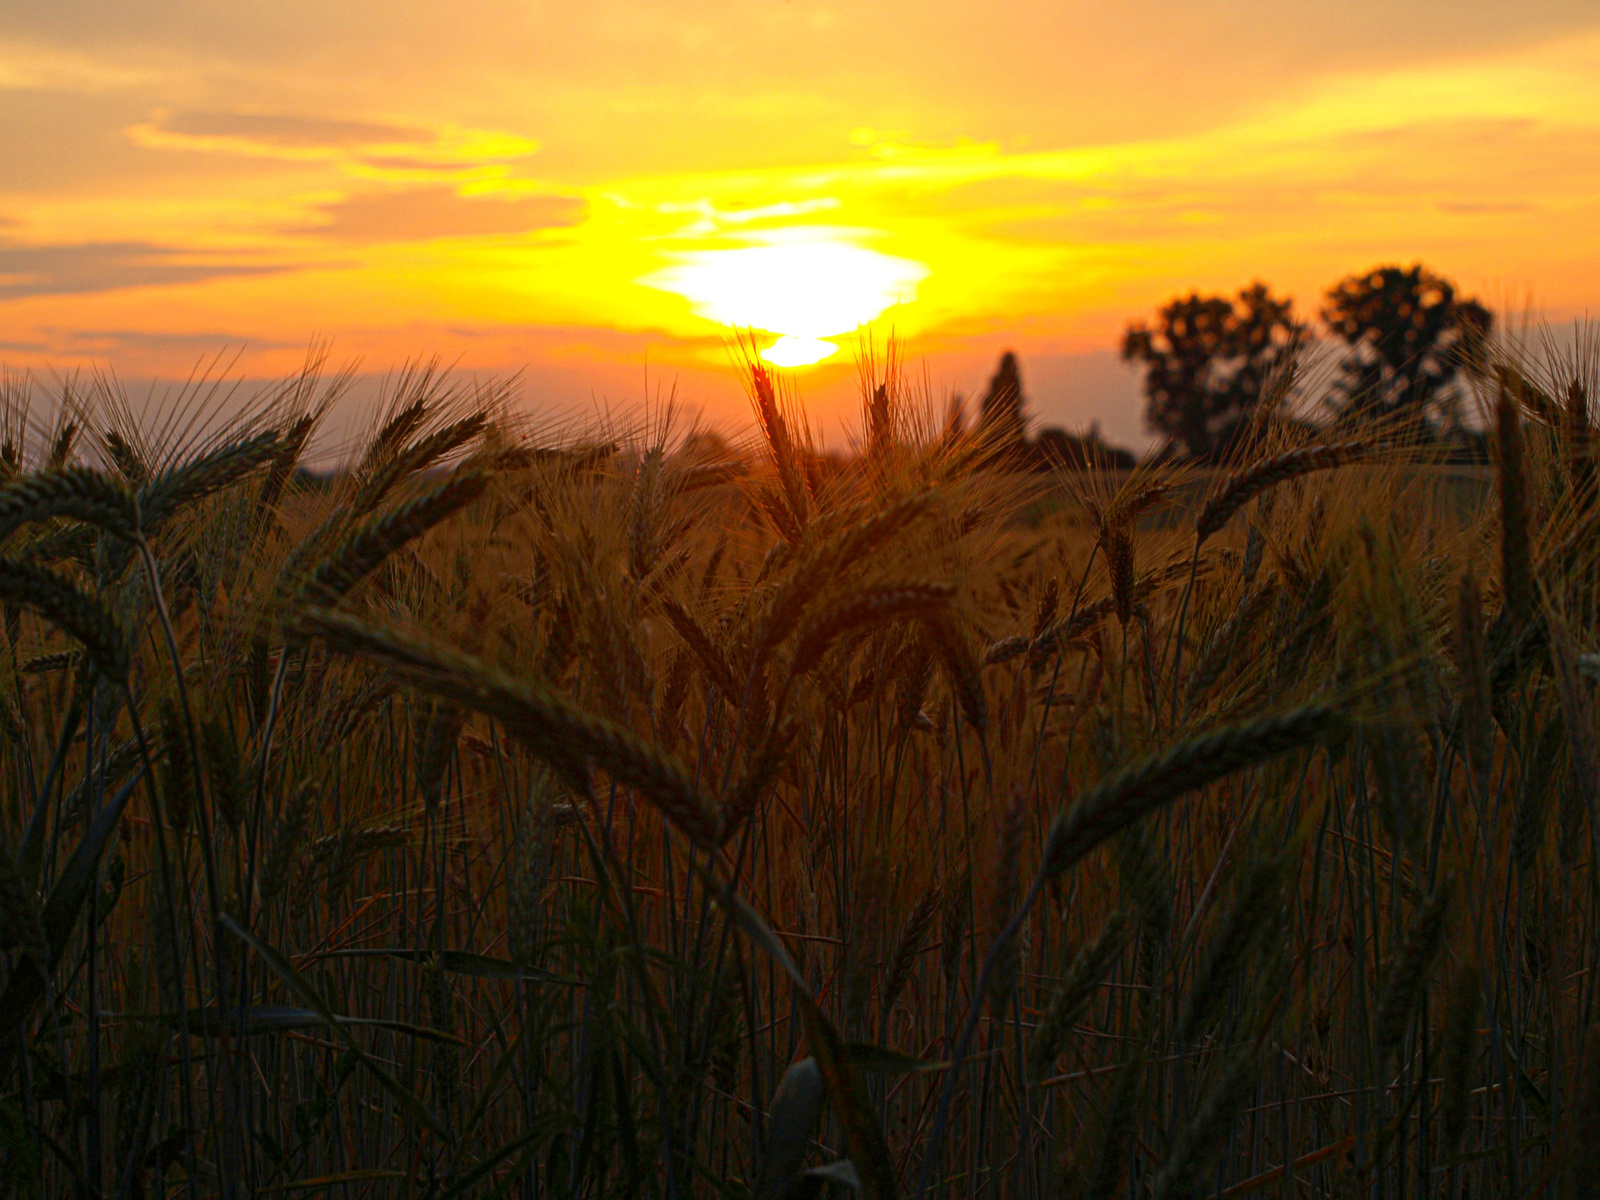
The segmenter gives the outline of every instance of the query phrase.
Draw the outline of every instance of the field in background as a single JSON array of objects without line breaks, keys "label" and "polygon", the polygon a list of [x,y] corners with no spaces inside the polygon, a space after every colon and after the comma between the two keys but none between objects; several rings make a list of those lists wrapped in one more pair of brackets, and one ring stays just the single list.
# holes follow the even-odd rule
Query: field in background
[{"label": "field in background", "polygon": [[764,442],[737,462],[695,459],[661,430],[558,447],[523,445],[497,394],[419,370],[402,377],[349,470],[307,487],[295,467],[338,383],[307,372],[223,423],[190,396],[161,423],[133,423],[115,394],[80,395],[58,412],[9,392],[0,497],[0,945],[0,1180],[11,1194],[46,1196],[821,1196],[1545,1196],[1581,1187],[1600,1163],[1600,1035],[1595,1035],[1598,504],[1586,363],[1502,368],[1495,470],[1445,469],[1381,440],[1302,446],[1303,427],[1266,418],[1239,471],[1015,476],[992,446],[940,429],[883,377],[868,382],[860,457],[830,467],[804,445],[798,415],[758,368],[749,377]]}]

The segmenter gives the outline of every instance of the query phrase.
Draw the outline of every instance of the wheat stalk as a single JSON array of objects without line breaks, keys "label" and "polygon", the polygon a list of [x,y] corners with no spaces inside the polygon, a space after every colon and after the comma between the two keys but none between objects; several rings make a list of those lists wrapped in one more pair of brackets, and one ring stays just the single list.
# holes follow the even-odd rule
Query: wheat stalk
[{"label": "wheat stalk", "polygon": [[531,680],[516,680],[474,658],[421,638],[380,629],[341,613],[313,607],[303,618],[306,633],[323,638],[334,651],[368,659],[420,688],[500,720],[513,735],[558,769],[570,770],[576,760],[591,759],[620,782],[634,787],[691,840],[709,849],[719,844],[724,827],[719,817],[678,762],[656,751],[619,726],[588,712]]},{"label": "wheat stalk", "polygon": [[1336,467],[1365,457],[1369,451],[1367,443],[1358,439],[1329,445],[1305,447],[1259,460],[1228,478],[1202,509],[1196,524],[1196,544],[1202,543],[1224,527],[1235,513],[1253,498],[1279,484],[1315,471]]},{"label": "wheat stalk", "polygon": [[1234,773],[1320,741],[1341,726],[1342,720],[1330,705],[1311,705],[1289,713],[1205,734],[1125,769],[1090,790],[1053,822],[1045,844],[1042,871],[1047,877],[1062,873],[1107,839],[1189,791],[1196,790]]}]

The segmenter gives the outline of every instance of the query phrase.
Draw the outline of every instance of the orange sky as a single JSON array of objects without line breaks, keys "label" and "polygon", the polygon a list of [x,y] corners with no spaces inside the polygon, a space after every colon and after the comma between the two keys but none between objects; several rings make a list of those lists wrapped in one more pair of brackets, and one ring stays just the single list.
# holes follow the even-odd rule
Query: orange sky
[{"label": "orange sky", "polygon": [[743,417],[726,365],[730,325],[758,326],[784,362],[833,353],[797,376],[824,416],[844,413],[854,330],[896,328],[939,386],[977,389],[1002,346],[1020,350],[1033,408],[1043,417],[1140,438],[1137,380],[1113,356],[1119,329],[1182,289],[1232,290],[1259,276],[1312,312],[1329,283],[1380,261],[1422,259],[1499,308],[1532,306],[1558,322],[1600,309],[1600,8],[1561,0],[1317,4],[1302,0],[818,4],[801,1],[548,4],[491,0],[236,4],[65,0],[0,15],[0,358],[15,368],[110,364],[129,377],[184,375],[201,353],[246,344],[246,372],[289,370],[317,335],[373,371],[434,351],[475,371],[525,370],[527,404],[569,410],[600,400],[624,407],[668,383],[717,422]]}]

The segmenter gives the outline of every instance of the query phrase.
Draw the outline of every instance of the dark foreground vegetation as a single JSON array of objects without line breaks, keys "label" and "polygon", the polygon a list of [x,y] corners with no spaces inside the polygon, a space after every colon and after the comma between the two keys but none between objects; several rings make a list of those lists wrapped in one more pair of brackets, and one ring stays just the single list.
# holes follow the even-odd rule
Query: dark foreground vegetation
[{"label": "dark foreground vegetation", "polygon": [[27,424],[21,389],[10,392],[0,500],[0,943],[0,1183],[9,1195],[443,1197],[882,1197],[1562,1196],[1600,1179],[1596,673],[1599,514],[1591,428],[1594,362],[1583,357],[1486,368],[1496,465],[1490,504],[1461,504],[1419,439],[1304,441],[1305,425],[1258,405],[1234,471],[1198,483],[1178,464],[1057,478],[1007,470],[991,444],[928,418],[889,372],[867,379],[861,455],[825,471],[766,373],[749,371],[763,439],[741,462],[704,462],[660,433],[553,449],[524,444],[498,396],[416,370],[397,380],[369,443],[324,487],[296,486],[298,461],[340,379],[297,378],[224,425],[192,421],[203,395],[139,425],[108,387]]}]

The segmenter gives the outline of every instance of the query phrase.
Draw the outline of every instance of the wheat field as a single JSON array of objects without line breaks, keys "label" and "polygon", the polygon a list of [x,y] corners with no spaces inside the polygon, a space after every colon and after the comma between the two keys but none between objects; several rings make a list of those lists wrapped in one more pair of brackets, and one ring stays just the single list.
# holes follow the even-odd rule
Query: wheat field
[{"label": "wheat field", "polygon": [[889,361],[865,364],[860,445],[847,457],[817,454],[798,400],[757,365],[746,367],[760,438],[719,458],[663,418],[640,429],[535,439],[514,419],[507,392],[418,366],[393,378],[370,434],[332,474],[301,469],[320,422],[349,380],[316,364],[242,405],[201,388],[141,415],[110,381],[51,394],[13,378],[0,397],[0,836],[0,1179],[8,1195],[44,1197],[822,1197],[1518,1197],[1586,1195],[1600,1177],[1600,1039],[1595,1014],[1600,535],[1593,439],[1594,356],[1506,354],[1481,376],[1495,467],[1470,479],[1402,436],[1322,437],[1268,404],[1234,470],[1023,475],[998,447],[941,420]]}]

